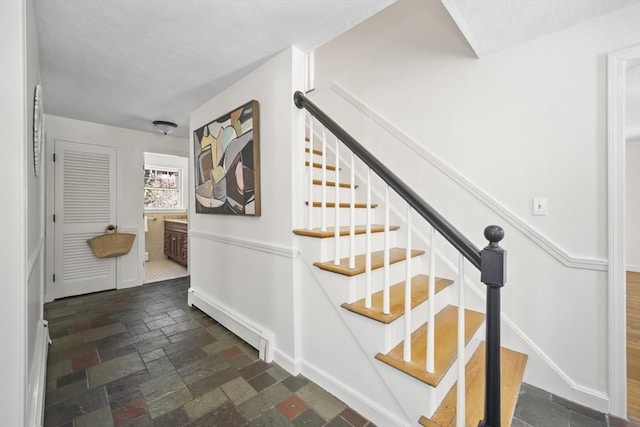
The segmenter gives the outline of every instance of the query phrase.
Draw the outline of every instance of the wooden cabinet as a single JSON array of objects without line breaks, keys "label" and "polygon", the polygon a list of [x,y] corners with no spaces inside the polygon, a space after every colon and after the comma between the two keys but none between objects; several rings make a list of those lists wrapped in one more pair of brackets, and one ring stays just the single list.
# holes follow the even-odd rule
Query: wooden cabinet
[{"label": "wooden cabinet", "polygon": [[186,267],[187,266],[188,240],[187,224],[186,221],[176,220],[165,220],[164,225],[164,252],[165,256]]}]

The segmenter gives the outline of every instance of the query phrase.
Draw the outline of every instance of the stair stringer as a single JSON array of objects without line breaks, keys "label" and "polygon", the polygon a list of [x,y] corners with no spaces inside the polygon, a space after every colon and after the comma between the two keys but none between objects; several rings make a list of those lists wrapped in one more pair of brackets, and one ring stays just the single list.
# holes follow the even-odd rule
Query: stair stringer
[{"label": "stair stringer", "polygon": [[[362,379],[359,384],[345,383],[344,377],[329,370],[323,366],[317,366],[305,356],[303,350],[303,359],[300,363],[302,373],[350,405],[378,425],[403,427],[415,425],[415,420],[409,420],[403,410],[401,404],[377,372],[373,357],[366,353],[346,323],[340,312],[346,311],[334,303],[332,299],[321,284],[321,280],[315,273],[321,271],[305,258],[302,250],[299,259],[303,265],[304,275],[300,284],[306,289],[301,292],[312,294],[313,306],[322,305],[322,294],[326,303],[333,309],[328,312],[323,309],[322,318],[316,321],[324,323],[338,323],[344,326],[342,334],[347,334],[350,338],[348,344],[341,341],[335,342],[336,334],[332,334],[332,340],[331,345],[335,348],[344,349],[344,356],[348,356],[349,363],[344,363],[347,367],[357,364],[362,371],[362,364],[368,366],[366,370],[376,376],[376,379],[369,377]],[[368,390],[380,383],[386,390],[385,395],[389,401],[384,403],[372,396]],[[359,349],[359,354],[354,353],[353,348]],[[304,321],[305,325],[310,323],[309,319]],[[322,353],[331,351],[323,348]],[[304,276],[311,276],[307,280]]]},{"label": "stair stringer", "polygon": [[[301,258],[315,278],[317,283],[338,313],[368,361],[374,367],[394,398],[413,425],[426,413],[432,415],[456,380],[456,361],[436,387],[432,387],[375,359],[375,355],[380,352],[387,352],[404,339],[402,332],[403,328],[397,325],[403,321],[403,316],[388,326],[339,307],[342,302],[351,302],[363,297],[364,274],[350,277],[320,270],[313,265],[314,253],[309,251],[309,245],[300,244],[299,248]],[[436,295],[436,313],[449,304],[454,304],[457,286],[452,285]],[[425,309],[428,304],[424,303],[412,310],[412,331],[425,322],[429,311]],[[467,362],[481,341],[484,334],[484,327],[481,327],[466,346],[465,354]],[[404,261],[390,266],[400,270],[399,275],[404,274]],[[416,271],[424,271],[424,265],[421,265]],[[298,239],[314,239],[309,237],[298,237]],[[382,283],[380,279],[372,282]],[[360,287],[360,292],[354,290]],[[421,312],[420,316],[413,315]]]}]

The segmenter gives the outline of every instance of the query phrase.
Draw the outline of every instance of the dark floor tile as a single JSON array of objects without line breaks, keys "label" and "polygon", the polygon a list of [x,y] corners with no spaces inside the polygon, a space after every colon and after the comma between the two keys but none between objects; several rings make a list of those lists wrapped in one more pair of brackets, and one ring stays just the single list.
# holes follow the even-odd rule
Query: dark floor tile
[{"label": "dark floor tile", "polygon": [[118,408],[112,411],[112,415],[115,427],[120,427],[137,418],[147,414],[143,398]]},{"label": "dark floor tile", "polygon": [[570,420],[570,427],[607,427],[606,420],[600,421],[577,412],[571,411]]},{"label": "dark floor tile", "polygon": [[262,391],[276,382],[276,381],[268,372],[264,372],[256,376],[246,381],[258,392]]},{"label": "dark floor tile", "polygon": [[44,419],[44,427],[57,427],[66,423],[72,422],[75,417],[82,415],[82,411],[78,403],[63,401],[46,408]]},{"label": "dark floor tile", "polygon": [[247,425],[247,421],[234,405],[230,402],[228,402],[213,410],[213,411],[189,424],[189,427],[238,427]]},{"label": "dark floor tile", "polygon": [[131,420],[120,427],[150,427],[154,426],[154,424],[149,415],[147,414],[146,414]]},{"label": "dark floor tile", "polygon": [[168,357],[171,361],[173,365],[176,369],[180,369],[185,366],[198,360],[207,357],[207,353],[200,348],[196,346],[191,346],[181,351],[169,354],[168,353]]},{"label": "dark floor tile", "polygon": [[528,393],[524,393],[520,395],[515,411],[515,417],[525,422],[537,427],[568,427],[570,420],[570,411],[566,408],[551,402],[550,400]]},{"label": "dark floor tile", "polygon": [[293,425],[288,421],[274,408],[261,414],[247,425],[247,427],[290,427]]},{"label": "dark floor tile", "polygon": [[141,342],[137,342],[135,345],[139,353],[145,353],[156,349],[161,348],[169,344],[169,340],[163,335],[161,335]]},{"label": "dark floor tile", "polygon": [[121,407],[126,406],[130,404],[143,399],[143,395],[142,394],[137,386],[129,388],[114,393],[108,394],[109,402],[112,410],[116,411],[115,410]]},{"label": "dark floor tile", "polygon": [[139,385],[149,381],[151,378],[149,374],[146,370],[141,370],[124,377],[111,382],[105,385],[106,390],[108,395],[112,395],[126,390],[133,389],[137,389]]},{"label": "dark floor tile", "polygon": [[161,376],[171,372],[176,371],[174,366],[168,357],[163,357],[146,363],[147,370],[152,378]]},{"label": "dark floor tile", "polygon": [[271,365],[261,360],[259,360],[244,367],[239,370],[240,375],[247,380],[256,376],[260,374],[269,369]]},{"label": "dark floor tile", "polygon": [[606,416],[602,413],[591,408],[586,407],[576,403],[555,395],[551,395],[551,401],[572,411],[580,414],[586,417],[591,418],[601,423],[606,423]]},{"label": "dark floor tile", "polygon": [[153,425],[156,427],[179,427],[187,425],[190,421],[186,414],[182,408],[179,408],[172,411],[162,415],[158,417],[153,420]]},{"label": "dark floor tile", "polygon": [[99,350],[100,364],[108,361],[131,353],[137,351],[135,344],[131,344],[123,347],[105,348]]},{"label": "dark floor tile", "polygon": [[339,416],[336,417],[324,426],[328,427],[353,427],[353,425],[347,422],[343,417]]},{"label": "dark floor tile", "polygon": [[295,392],[304,386],[309,383],[309,380],[301,375],[296,376],[291,376],[281,381],[283,385],[285,385],[291,392]]},{"label": "dark floor tile", "polygon": [[186,331],[200,327],[199,323],[194,320],[190,319],[189,320],[169,326],[165,327],[161,329],[163,333],[167,336],[173,335],[177,333]]},{"label": "dark floor tile", "polygon": [[227,368],[215,374],[209,375],[190,384],[188,386],[194,396],[199,396],[207,392],[240,376],[237,370],[231,368]]},{"label": "dark floor tile", "polygon": [[345,408],[340,414],[340,416],[350,423],[353,427],[365,427],[368,421],[362,416],[351,408]]},{"label": "dark floor tile", "polygon": [[309,427],[320,427],[325,425],[326,421],[319,415],[316,412],[309,408],[307,409],[291,421],[294,427],[298,427],[302,426]]},{"label": "dark floor tile", "polygon": [[56,384],[57,388],[61,388],[66,385],[80,381],[86,381],[86,370],[83,369],[76,372],[58,378]]}]

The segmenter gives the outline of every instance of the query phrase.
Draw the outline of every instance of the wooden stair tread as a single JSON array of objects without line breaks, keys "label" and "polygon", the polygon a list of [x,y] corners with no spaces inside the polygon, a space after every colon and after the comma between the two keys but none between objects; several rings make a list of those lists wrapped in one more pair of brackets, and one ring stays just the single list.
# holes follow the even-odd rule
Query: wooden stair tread
[{"label": "wooden stair tread", "polygon": [[[501,351],[501,425],[507,427],[511,425],[528,355],[504,348]],[[465,380],[466,384],[465,399],[465,425],[476,427],[484,415],[485,350],[485,344],[483,341],[465,367]],[[456,425],[457,382],[449,391],[431,419],[421,416],[420,425],[431,427],[447,427]]]},{"label": "wooden stair tread", "polygon": [[[336,169],[335,165],[326,165],[326,170],[333,171],[337,170]],[[322,165],[321,163],[313,162],[313,167],[318,169],[322,169]],[[305,161],[305,166],[309,166],[309,162],[307,161]]]},{"label": "wooden stair tread", "polygon": [[[350,183],[342,182],[338,183],[338,184],[340,188],[351,188],[351,187]],[[326,185],[329,187],[335,187],[336,185],[337,184],[333,181],[326,181]],[[322,185],[322,181],[318,179],[313,179],[313,185],[317,185],[320,186]],[[353,187],[357,189],[359,187],[357,183]]]},{"label": "wooden stair tread", "polygon": [[[387,324],[392,322],[404,315],[405,282],[403,281],[390,287],[390,314],[386,314],[382,313],[383,291],[379,291],[371,295],[371,308],[366,309],[364,298],[351,304],[345,303],[341,305],[343,308],[380,322]],[[414,308],[428,299],[428,282],[429,276],[425,275],[418,275],[412,278],[411,293],[411,307]],[[452,280],[436,277],[435,282],[435,290],[436,294],[454,282]]]},{"label": "wooden stair tread", "polygon": [[[329,238],[335,236],[335,227],[327,227],[326,231],[322,231],[321,228],[305,229],[297,229],[292,232],[297,235],[319,238]],[[377,233],[384,232],[384,225],[376,224],[371,224],[371,233]],[[355,235],[366,234],[366,225],[357,225],[355,228]],[[350,226],[341,226],[339,233],[340,236],[348,236],[350,233]],[[399,226],[391,225],[389,226],[390,231],[394,231],[399,229]]]},{"label": "wooden stair tread", "polygon": [[[316,155],[322,155],[322,150],[314,149],[313,150],[313,154]],[[310,152],[310,149],[307,147],[305,147],[305,152],[308,153]]]},{"label": "wooden stair tread", "polygon": [[[351,205],[350,202],[340,202],[339,205],[340,208],[350,208]],[[357,209],[362,209],[367,207],[366,203],[355,203],[354,206]],[[329,208],[335,208],[335,202],[331,202],[327,201],[326,203],[326,207]],[[314,201],[312,204],[313,207],[320,207],[322,206],[322,202],[320,201]],[[374,203],[369,206],[372,208],[376,208],[378,205]],[[304,203],[306,203],[308,206],[309,202],[308,201]]]},{"label": "wooden stair tread", "polygon": [[[354,276],[365,272],[365,263],[366,261],[365,254],[361,254],[355,256],[355,269],[349,269],[349,258],[347,257],[341,259],[339,265],[334,265],[334,261],[332,260],[324,262],[317,262],[312,264],[320,269],[348,276]],[[390,248],[389,253],[389,261],[391,265],[405,260],[406,252],[405,248]],[[384,264],[384,255],[383,251],[376,251],[371,253],[372,270],[382,268]],[[421,250],[411,250],[411,257],[416,257],[426,253]]]},{"label": "wooden stair tread", "polygon": [[[425,324],[412,333],[411,339],[412,345],[412,362],[404,362],[403,357],[404,341],[399,344],[386,355],[380,353],[376,354],[377,359],[410,375],[417,379],[435,387],[442,379],[445,374],[455,361],[457,354],[457,339],[458,307],[449,305],[435,315],[435,344],[436,348],[434,360],[434,373],[426,373],[426,356],[427,324]],[[484,314],[470,310],[465,310],[465,343],[467,344],[482,324],[485,318]]]}]

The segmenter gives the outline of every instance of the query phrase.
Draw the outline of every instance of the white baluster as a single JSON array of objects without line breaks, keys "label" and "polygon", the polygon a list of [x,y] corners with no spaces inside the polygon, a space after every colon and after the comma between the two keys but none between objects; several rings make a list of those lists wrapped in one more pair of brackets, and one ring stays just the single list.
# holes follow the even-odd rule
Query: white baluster
[{"label": "white baluster", "polygon": [[389,193],[389,186],[386,184],[385,195],[385,205],[384,240],[383,265],[384,274],[383,293],[383,314],[390,314],[390,297],[389,293],[390,277],[390,251],[389,212],[389,206],[390,202]]},{"label": "white baluster", "polygon": [[369,167],[367,170],[367,178],[366,201],[367,205],[366,210],[366,241],[365,264],[365,307],[370,309],[372,304],[371,299],[372,290],[371,277],[371,224],[372,220],[371,219],[371,171]]},{"label": "white baluster", "polygon": [[350,245],[349,268],[351,269],[355,269],[355,156],[353,152],[351,152],[351,162],[350,169],[351,167],[350,186],[350,196],[351,200],[350,207],[350,226],[349,241]]},{"label": "white baluster", "polygon": [[406,267],[404,311],[405,323],[405,331],[404,348],[403,359],[406,363],[411,361],[411,297],[412,290],[411,275],[411,215],[411,206],[407,205],[407,219],[406,224],[407,228],[406,245]]},{"label": "white baluster", "polygon": [[309,175],[308,202],[308,229],[311,230],[313,229],[313,118],[309,115]]},{"label": "white baluster", "polygon": [[458,293],[458,336],[457,343],[458,347],[457,354],[457,377],[457,416],[456,427],[465,427],[465,393],[466,389],[465,380],[465,312],[464,289],[464,258],[460,252],[459,255]]},{"label": "white baluster", "polygon": [[434,364],[435,358],[434,356],[435,352],[435,229],[431,226],[430,239],[430,246],[429,250],[430,254],[429,261],[428,301],[429,315],[427,331],[427,353],[426,371],[432,374],[435,370]]},{"label": "white baluster", "polygon": [[326,129],[323,125],[322,132],[322,169],[321,206],[321,231],[325,232],[327,229],[327,207],[326,209],[327,201],[326,187],[327,175],[326,136]]},{"label": "white baluster", "polygon": [[334,220],[334,265],[340,265],[340,210],[338,207],[340,203],[340,181],[339,183],[340,175],[339,171],[340,163],[340,157],[339,153],[340,141],[336,136],[335,143],[335,164],[336,168],[335,173],[335,199]]}]

